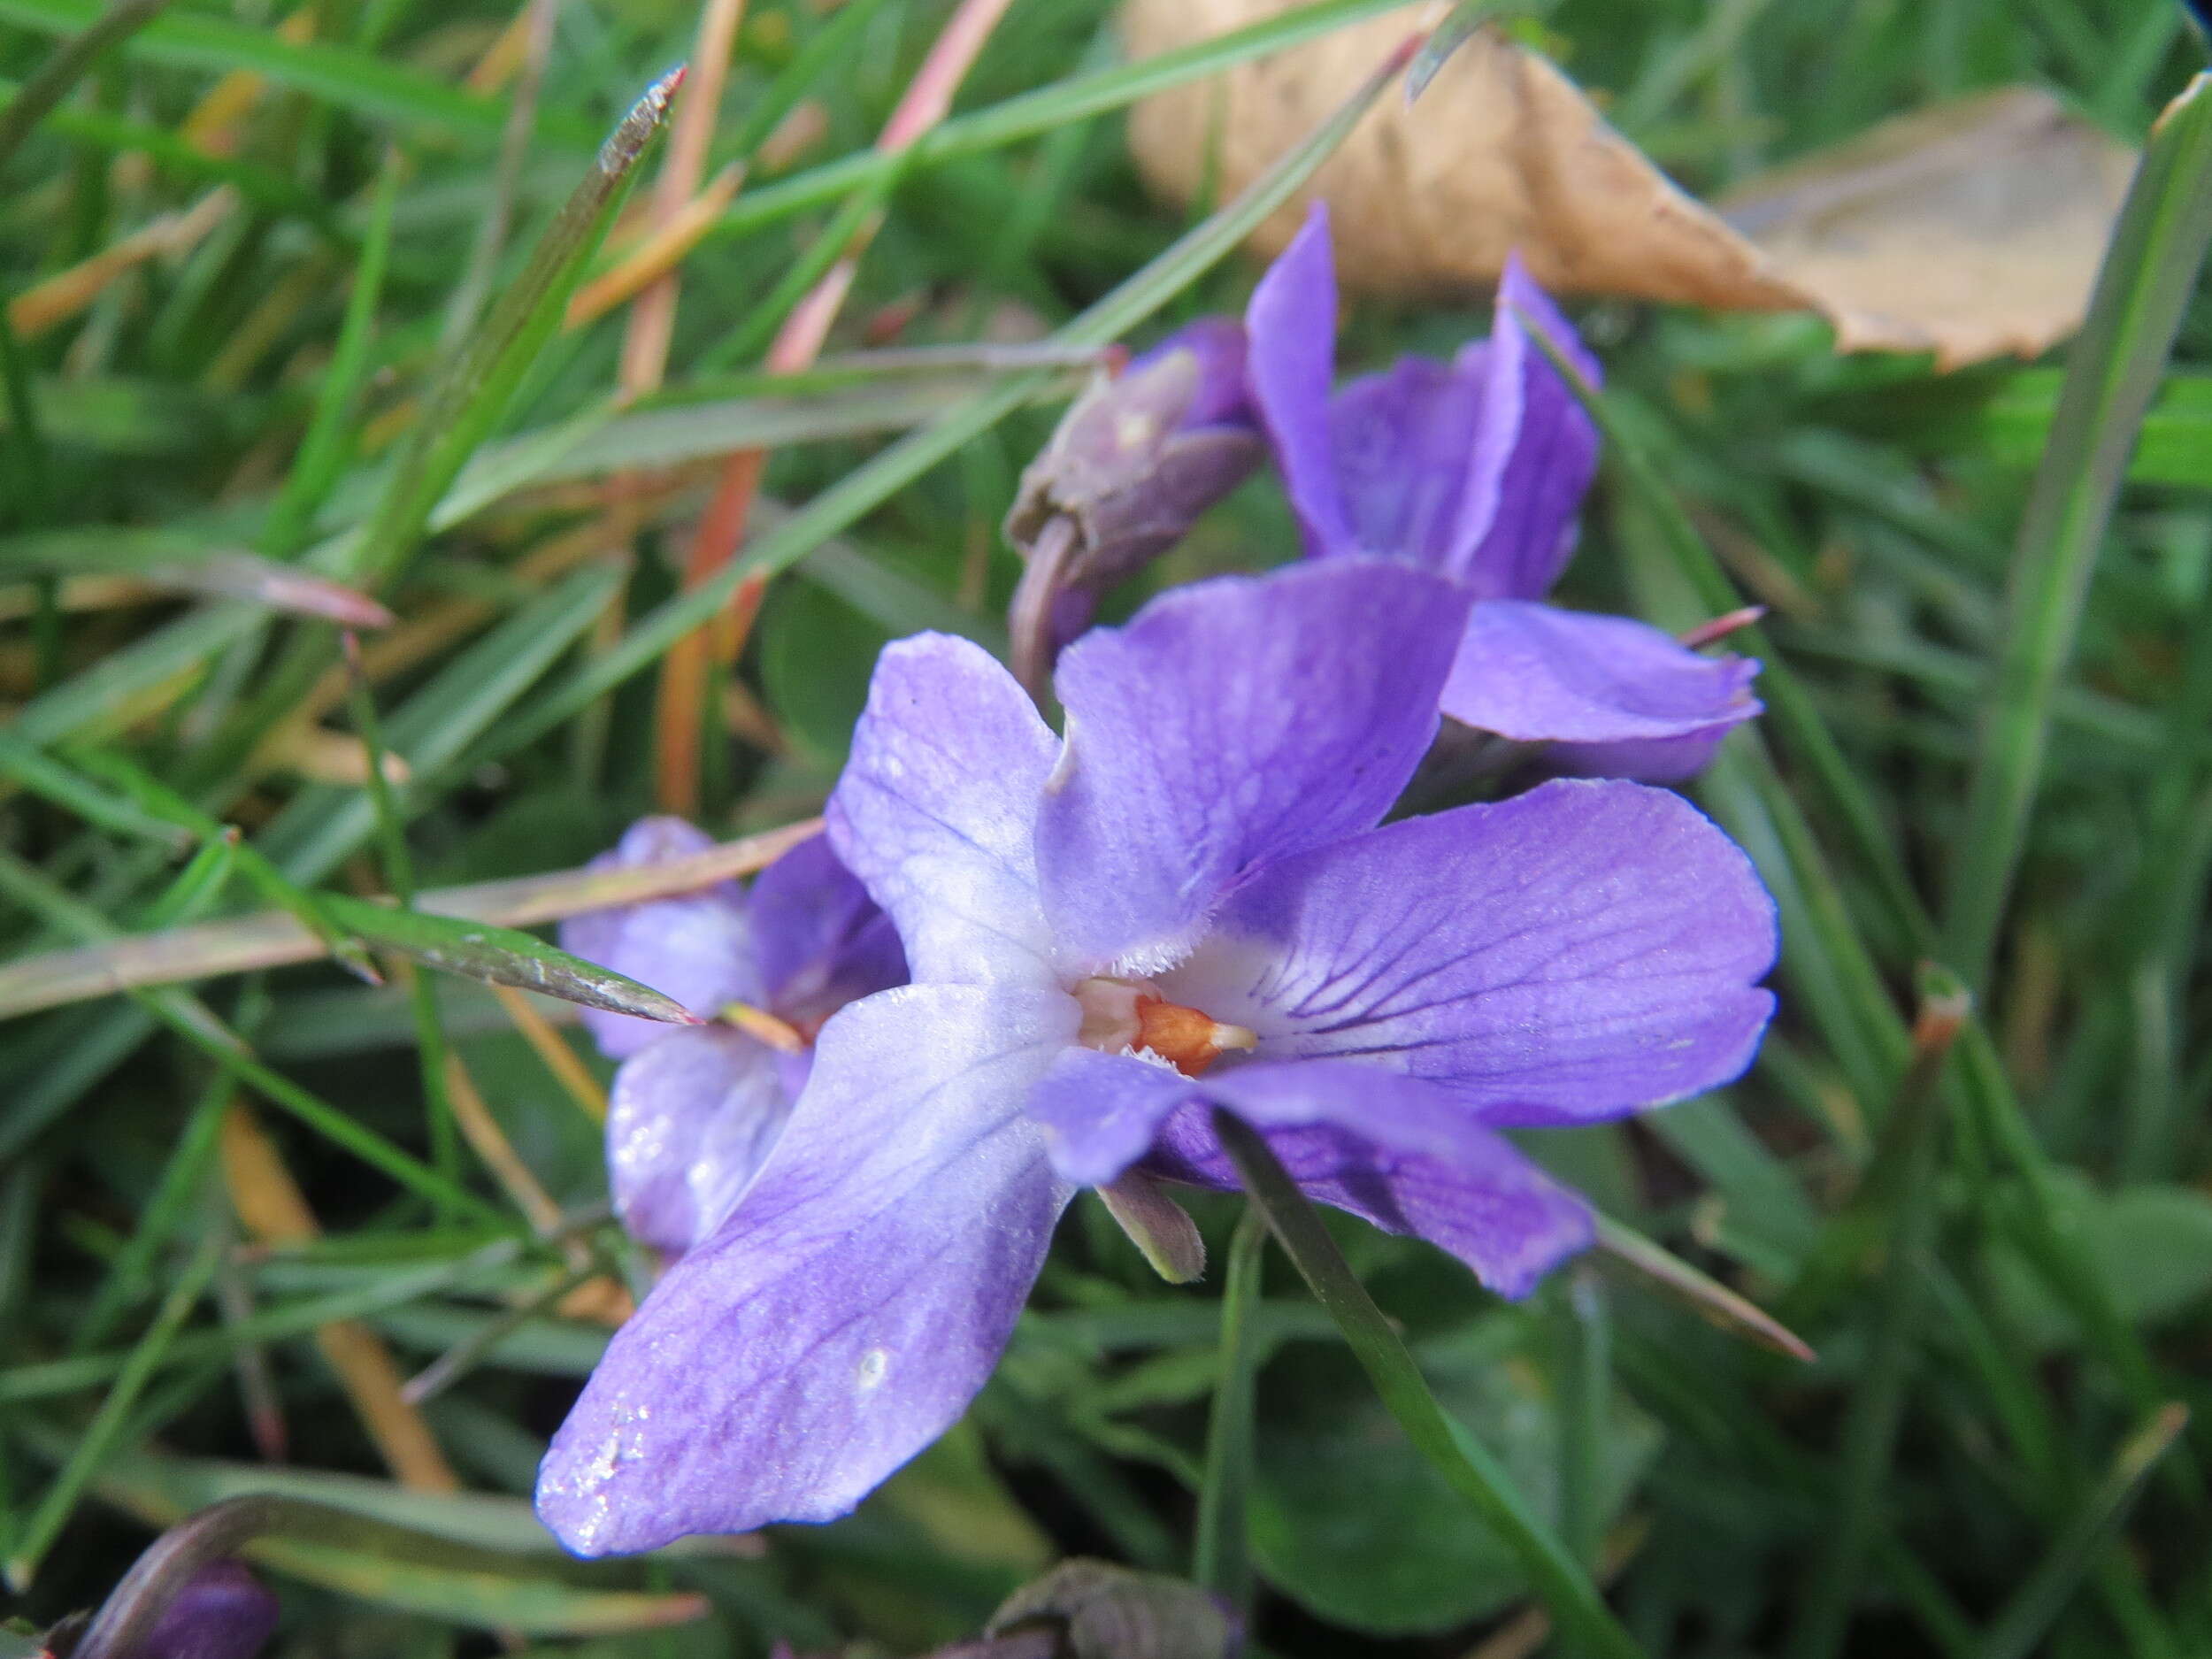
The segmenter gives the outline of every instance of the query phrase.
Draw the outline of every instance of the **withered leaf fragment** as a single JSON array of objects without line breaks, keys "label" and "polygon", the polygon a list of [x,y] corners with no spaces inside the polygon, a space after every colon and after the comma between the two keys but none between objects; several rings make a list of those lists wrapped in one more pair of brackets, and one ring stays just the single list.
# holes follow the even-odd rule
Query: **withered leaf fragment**
[{"label": "withered leaf fragment", "polygon": [[1041,1625],[1064,1629],[1065,1650],[1074,1659],[1232,1659],[1243,1647],[1240,1625],[1216,1598],[1189,1584],[1164,1575],[1137,1572],[1099,1561],[1077,1558],[1064,1562],[1044,1577],[1018,1590],[995,1612],[987,1631],[993,1636]]}]

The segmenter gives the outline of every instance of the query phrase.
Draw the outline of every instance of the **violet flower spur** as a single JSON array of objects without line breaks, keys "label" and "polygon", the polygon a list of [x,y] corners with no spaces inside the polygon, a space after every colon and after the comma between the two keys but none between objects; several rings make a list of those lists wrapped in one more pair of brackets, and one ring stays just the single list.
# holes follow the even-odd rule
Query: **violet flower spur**
[{"label": "violet flower spur", "polygon": [[1631,618],[1576,612],[1541,603],[1572,553],[1576,515],[1594,471],[1599,434],[1572,391],[1527,333],[1526,319],[1594,385],[1601,372],[1572,328],[1514,257],[1502,274],[1492,335],[1465,347],[1449,365],[1414,357],[1332,391],[1337,298],[1326,207],[1317,202],[1302,228],[1259,282],[1247,310],[1249,386],[1310,556],[1371,555],[1408,560],[1454,580],[1476,600],[1440,706],[1462,724],[1524,743],[1547,745],[1541,761],[1553,772],[1679,782],[1706,764],[1728,731],[1762,710],[1747,688],[1760,665],[1748,658],[1701,657],[1655,628]]},{"label": "violet flower spur", "polygon": [[832,845],[899,926],[914,983],[849,1005],[822,1029],[811,1079],[772,1155],[720,1228],[673,1267],[609,1348],[541,1468],[538,1512],[571,1548],[590,1555],[647,1548],[688,1532],[835,1518],[956,1420],[991,1373],[1073,1189],[1138,1168],[1217,1187],[1233,1184],[1210,1115],[1219,1105],[1256,1126],[1312,1196],[1448,1248],[1499,1293],[1517,1297],[1593,1236],[1588,1211],[1502,1138],[1502,1128],[1600,1121],[1714,1087],[1746,1066],[1770,1017],[1774,909],[1741,851],[1679,796],[1624,782],[1554,781],[1514,799],[1379,826],[1428,747],[1470,600],[1459,588],[1405,564],[1345,558],[1182,588],[1069,647],[1056,679],[1068,734],[1056,740],[1006,670],[969,641],[926,634],[887,648],[828,813]]},{"label": "violet flower spur", "polygon": [[[736,1200],[780,1134],[810,1069],[814,1033],[844,1003],[904,981],[905,962],[891,924],[818,835],[792,848],[755,879],[749,892],[729,881],[696,892],[572,918],[561,929],[565,949],[676,995],[687,1007],[723,1012],[726,1022],[681,1030],[624,1015],[585,1009],[581,1017],[604,1054],[621,1061],[610,1097],[607,1132],[610,1183],[616,1212],[632,1235],[668,1255],[680,1255],[709,1233]],[[592,868],[663,864],[705,850],[712,838],[678,818],[641,818]]]}]

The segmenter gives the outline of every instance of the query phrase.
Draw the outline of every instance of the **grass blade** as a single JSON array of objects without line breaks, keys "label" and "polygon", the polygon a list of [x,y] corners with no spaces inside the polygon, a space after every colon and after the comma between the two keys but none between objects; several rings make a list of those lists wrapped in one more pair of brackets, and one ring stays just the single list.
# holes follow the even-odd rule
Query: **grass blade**
[{"label": "grass blade", "polygon": [[[497,1218],[498,1212],[485,1202],[429,1169],[390,1142],[253,1058],[246,1046],[203,1002],[173,989],[133,992],[134,998],[159,1021],[219,1065],[234,1069],[238,1077],[323,1135],[423,1197],[479,1218]],[[117,931],[99,914],[54,886],[42,872],[12,853],[0,849],[0,887],[43,918],[88,940],[112,938]]]},{"label": "grass blade", "polygon": [[1860,1578],[1883,1522],[1883,1489],[1890,1474],[1914,1352],[1924,1266],[1934,1246],[1941,1150],[1935,1101],[1940,1077],[1970,1004],[1955,977],[1932,971],[1924,994],[1911,1064],[1883,1125],[1889,1158],[1877,1166],[1892,1171],[1893,1215],[1882,1272],[1870,1353],[1845,1422],[1839,1512],[1808,1593],[1801,1602],[1790,1650],[1794,1659],[1828,1659],[1842,1648]]},{"label": "grass blade", "polygon": [[[211,16],[194,14],[157,19],[129,36],[126,50],[148,62],[225,73],[243,69],[365,115],[407,122],[418,122],[486,139],[496,137],[505,113],[502,106],[362,51],[328,44],[295,44],[273,31],[229,23]],[[0,0],[0,22],[56,35],[76,35],[97,23],[101,15],[90,0]]]},{"label": "grass blade", "polygon": [[1598,1222],[1598,1245],[1607,1256],[1683,1302],[1714,1325],[1781,1356],[1808,1363],[1817,1356],[1804,1340],[1755,1304],[1624,1224],[1602,1216]]},{"label": "grass blade", "polygon": [[510,986],[599,1010],[677,1025],[706,1023],[663,994],[561,950],[520,931],[403,909],[393,909],[340,895],[325,895],[320,901],[333,918],[365,941],[431,966],[490,984]]},{"label": "grass blade", "polygon": [[220,1232],[211,1227],[147,1331],[131,1352],[93,1418],[41,1501],[5,1567],[9,1586],[19,1595],[28,1589],[43,1558],[109,1452],[116,1446],[130,1411],[204,1293],[218,1263],[222,1241]]},{"label": "grass blade", "polygon": [[[325,952],[320,941],[289,914],[278,911],[161,933],[128,936],[96,949],[50,953],[0,966],[0,1018],[139,988],[311,961]],[[509,927],[526,927],[581,913],[690,891],[763,869],[789,848],[820,833],[820,819],[810,819],[720,845],[669,864],[615,871],[584,868],[426,892],[421,896],[423,911]]]},{"label": "grass blade", "polygon": [[680,66],[650,86],[603,144],[590,171],[542,234],[521,275],[502,296],[429,397],[395,470],[380,506],[349,558],[352,571],[372,587],[390,576],[412,550],[430,523],[432,513],[466,462],[493,427],[539,351],[559,328],[569,298],[634,170],[664,120],[683,72]]},{"label": "grass blade", "polygon": [[2190,1414],[2185,1405],[2170,1403],[2162,1407],[2123,1445],[2111,1467],[2000,1614],[1984,1640],[1980,1659],[2027,1659],[2036,1649],[2108,1541],[2125,1520],[2151,1471],[2175,1444],[2188,1425]]},{"label": "grass blade", "polygon": [[311,526],[353,445],[352,411],[370,371],[375,316],[391,249],[394,216],[404,169],[397,150],[388,151],[378,178],[371,208],[369,228],[353,271],[348,302],[332,359],[322,378],[312,412],[282,487],[262,525],[257,544],[261,553],[273,559],[290,559],[306,543]]},{"label": "grass blade", "polygon": [[2004,642],[1990,687],[1944,918],[1942,957],[1978,989],[1986,977],[2039,783],[2055,695],[2072,652],[2089,584],[2127,462],[2212,239],[2212,75],[2200,74],[2155,124],[2105,257],[2083,331],[2071,349],[2057,413],[2021,520],[2008,597]]},{"label": "grass blade", "polygon": [[1121,109],[1158,92],[1331,33],[1353,22],[1404,7],[1409,0],[1326,0],[1141,61],[1084,74],[944,123],[901,156],[867,150],[741,196],[712,233],[716,237],[749,235],[764,227],[845,199],[878,178],[894,172],[912,173],[1050,134],[1069,123]]},{"label": "grass blade", "polygon": [[116,0],[92,25],[63,43],[0,111],[0,169],[4,169],[19,144],[105,50],[125,40],[157,16],[169,0]]}]

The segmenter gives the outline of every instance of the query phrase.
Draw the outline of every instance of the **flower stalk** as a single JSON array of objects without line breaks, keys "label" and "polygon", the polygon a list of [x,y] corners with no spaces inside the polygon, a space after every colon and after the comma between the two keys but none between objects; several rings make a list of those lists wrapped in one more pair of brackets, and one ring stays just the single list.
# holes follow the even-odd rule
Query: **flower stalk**
[{"label": "flower stalk", "polygon": [[1561,1540],[1543,1524],[1492,1455],[1443,1412],[1403,1342],[1349,1267],[1317,1214],[1262,1137],[1229,1112],[1215,1110],[1214,1127],[1248,1194],[1320,1303],[1332,1315],[1384,1404],[1417,1447],[1512,1550],[1560,1626],[1589,1654],[1609,1659],[1640,1659],[1644,1650],[1607,1608],[1588,1575]]}]

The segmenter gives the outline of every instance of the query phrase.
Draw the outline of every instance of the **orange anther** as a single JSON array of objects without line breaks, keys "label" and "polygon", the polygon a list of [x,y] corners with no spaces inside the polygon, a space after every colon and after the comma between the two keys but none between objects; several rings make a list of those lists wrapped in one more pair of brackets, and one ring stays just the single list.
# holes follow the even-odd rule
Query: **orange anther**
[{"label": "orange anther", "polygon": [[1141,998],[1137,1004],[1138,1036],[1136,1046],[1151,1050],[1188,1077],[1201,1076],[1225,1050],[1254,1048],[1257,1036],[1247,1028],[1215,1021],[1201,1011],[1156,998]]}]

